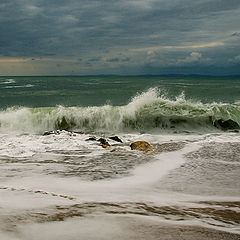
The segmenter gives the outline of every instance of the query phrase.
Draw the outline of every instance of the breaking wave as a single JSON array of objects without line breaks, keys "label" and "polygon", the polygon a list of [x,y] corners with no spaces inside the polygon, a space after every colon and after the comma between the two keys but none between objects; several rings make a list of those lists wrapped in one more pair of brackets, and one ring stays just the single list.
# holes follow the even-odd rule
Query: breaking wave
[{"label": "breaking wave", "polygon": [[193,102],[186,99],[183,93],[174,100],[168,98],[164,95],[156,88],[152,88],[147,91],[137,95],[125,106],[116,106],[106,105],[99,107],[66,107],[62,106],[42,108],[26,108],[24,107],[10,108],[0,111],[0,132],[7,132],[41,133],[45,131],[59,129],[63,130],[89,132],[93,131],[116,132],[148,132],[168,130],[173,131],[199,131],[218,128],[219,130],[240,129],[240,103],[229,104],[227,103],[214,103],[204,104],[200,102]]}]

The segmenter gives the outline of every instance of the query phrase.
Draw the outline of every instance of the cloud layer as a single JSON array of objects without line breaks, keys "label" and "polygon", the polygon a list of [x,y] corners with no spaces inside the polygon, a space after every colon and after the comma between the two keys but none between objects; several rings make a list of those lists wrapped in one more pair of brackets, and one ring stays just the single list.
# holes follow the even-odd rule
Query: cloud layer
[{"label": "cloud layer", "polygon": [[109,0],[103,1],[89,0],[1,0],[0,7],[0,75],[57,74],[96,74],[105,73],[128,74],[154,74],[177,73],[220,74],[240,74],[240,63],[239,59],[240,51],[240,0],[201,0],[197,1],[187,0],[123,0],[115,1]]}]

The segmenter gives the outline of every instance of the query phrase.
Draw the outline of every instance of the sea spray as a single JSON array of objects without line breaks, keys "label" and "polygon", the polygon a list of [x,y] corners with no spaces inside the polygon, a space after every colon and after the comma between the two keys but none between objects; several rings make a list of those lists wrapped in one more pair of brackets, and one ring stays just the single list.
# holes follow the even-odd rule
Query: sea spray
[{"label": "sea spray", "polygon": [[23,107],[17,108],[9,108],[0,112],[0,132],[7,132],[34,133],[41,133],[45,131],[57,129],[73,131],[82,131],[87,132],[92,131],[115,132],[121,131],[128,132],[142,132],[167,130],[174,131],[193,131],[214,129],[218,128],[222,130],[233,129],[238,129],[240,126],[240,103],[231,104],[223,103],[212,103],[204,104],[200,102],[195,102],[185,99],[184,94],[177,96],[175,100],[169,99],[156,88],[152,88],[147,91],[133,97],[129,104],[122,106],[116,106],[106,105],[98,107],[68,107],[60,106],[44,108],[27,108]]}]

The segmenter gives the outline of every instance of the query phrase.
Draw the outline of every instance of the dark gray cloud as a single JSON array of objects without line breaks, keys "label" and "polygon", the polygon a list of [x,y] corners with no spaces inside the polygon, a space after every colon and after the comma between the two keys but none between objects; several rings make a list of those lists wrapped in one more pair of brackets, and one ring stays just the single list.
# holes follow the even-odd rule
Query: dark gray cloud
[{"label": "dark gray cloud", "polygon": [[[0,7],[0,56],[16,58],[41,58],[41,61],[31,61],[40,64],[41,73],[50,69],[44,65],[63,66],[61,71],[68,73],[74,71],[80,74],[97,73],[138,73],[149,73],[157,71],[180,71],[184,69],[196,68],[202,71],[208,67],[210,70],[224,68],[226,73],[236,72],[232,70],[239,67],[238,57],[240,53],[240,0],[201,0],[197,1],[187,0],[134,0],[130,1],[124,0],[115,1],[111,0],[102,1],[90,0],[10,0],[1,0]],[[7,62],[1,67],[7,70]]]}]

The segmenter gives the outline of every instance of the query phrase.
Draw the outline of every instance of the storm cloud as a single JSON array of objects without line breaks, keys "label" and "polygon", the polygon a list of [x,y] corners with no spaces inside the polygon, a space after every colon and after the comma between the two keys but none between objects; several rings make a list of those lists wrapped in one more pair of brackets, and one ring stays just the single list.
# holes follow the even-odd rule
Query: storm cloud
[{"label": "storm cloud", "polygon": [[1,0],[0,7],[0,75],[55,74],[142,74],[191,73],[216,75],[221,74],[240,74],[240,0],[201,0],[197,1],[187,0],[121,0],[117,1],[75,0]]}]

